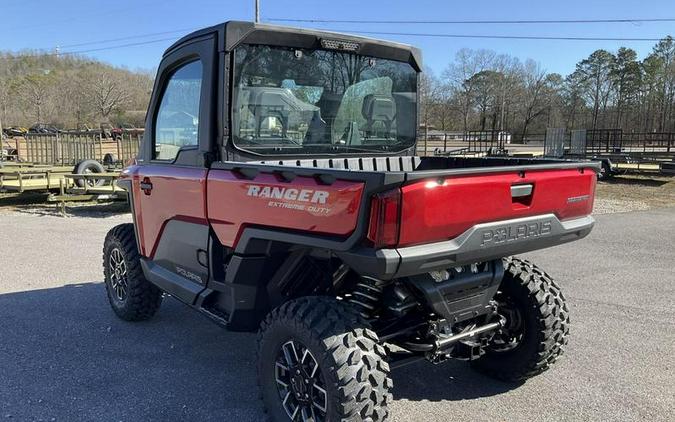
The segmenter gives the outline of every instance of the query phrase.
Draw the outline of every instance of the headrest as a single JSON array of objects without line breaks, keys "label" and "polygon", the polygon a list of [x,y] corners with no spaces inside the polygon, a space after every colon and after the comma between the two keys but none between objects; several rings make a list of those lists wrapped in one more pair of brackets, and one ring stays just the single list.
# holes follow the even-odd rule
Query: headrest
[{"label": "headrest", "polygon": [[391,121],[394,119],[396,112],[396,106],[395,102],[391,96],[371,94],[364,97],[362,109],[362,114],[365,119],[371,121]]}]

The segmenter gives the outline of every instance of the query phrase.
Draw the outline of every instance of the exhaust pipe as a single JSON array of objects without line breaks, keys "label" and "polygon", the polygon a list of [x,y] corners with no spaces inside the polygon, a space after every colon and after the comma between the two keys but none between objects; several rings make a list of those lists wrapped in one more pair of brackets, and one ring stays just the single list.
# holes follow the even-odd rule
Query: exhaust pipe
[{"label": "exhaust pipe", "polygon": [[504,323],[503,319],[500,319],[500,321],[487,324],[462,333],[439,339],[434,342],[435,349],[440,350],[444,349],[462,340],[469,338],[488,332],[496,330],[503,327]]},{"label": "exhaust pipe", "polygon": [[406,342],[402,344],[403,347],[411,351],[418,352],[429,352],[433,351],[437,352],[447,348],[460,341],[482,334],[500,329],[505,325],[506,321],[504,317],[501,317],[499,321],[483,325],[467,331],[446,337],[438,338],[432,343],[414,343]]}]

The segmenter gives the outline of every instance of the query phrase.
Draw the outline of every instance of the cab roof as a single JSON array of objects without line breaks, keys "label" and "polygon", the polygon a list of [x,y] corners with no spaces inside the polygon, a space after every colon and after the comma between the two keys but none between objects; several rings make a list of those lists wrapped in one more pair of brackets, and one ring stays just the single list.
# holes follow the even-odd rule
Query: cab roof
[{"label": "cab roof", "polygon": [[356,45],[352,52],[363,55],[408,62],[419,72],[422,68],[421,53],[418,48],[404,44],[382,40],[334,32],[284,26],[264,24],[240,21],[230,21],[195,31],[179,39],[165,51],[164,56],[190,41],[209,35],[216,34],[218,41],[218,51],[232,51],[240,43],[272,45],[312,49],[322,48],[322,40],[348,44],[351,46]]}]

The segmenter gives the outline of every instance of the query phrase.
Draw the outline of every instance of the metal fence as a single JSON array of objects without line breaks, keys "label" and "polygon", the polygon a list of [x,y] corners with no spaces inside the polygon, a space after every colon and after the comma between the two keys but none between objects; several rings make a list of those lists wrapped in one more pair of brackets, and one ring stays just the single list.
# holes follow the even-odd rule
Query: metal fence
[{"label": "metal fence", "polygon": [[120,161],[124,162],[136,156],[143,134],[122,134],[114,138],[104,138],[100,133],[76,132],[66,132],[68,133],[27,134],[22,142],[17,140],[17,147],[19,159],[26,162],[56,165],[70,165],[86,159],[93,159],[102,162],[108,153],[110,161]]}]

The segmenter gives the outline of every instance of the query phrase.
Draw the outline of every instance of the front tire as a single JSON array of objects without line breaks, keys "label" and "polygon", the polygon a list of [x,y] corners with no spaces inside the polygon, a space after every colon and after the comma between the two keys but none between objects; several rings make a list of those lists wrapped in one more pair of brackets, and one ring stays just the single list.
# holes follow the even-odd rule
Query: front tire
[{"label": "front tire", "polygon": [[507,320],[505,328],[494,336],[491,343],[487,348],[485,355],[472,362],[473,367],[486,375],[505,381],[522,381],[545,372],[561,356],[568,341],[569,327],[569,311],[564,297],[559,287],[549,275],[528,261],[515,258],[508,258],[504,260],[505,273],[496,298],[499,311]]},{"label": "front tire", "polygon": [[265,409],[274,421],[384,421],[388,419],[388,405],[391,399],[390,391],[392,384],[389,374],[389,367],[385,360],[385,350],[379,343],[377,336],[358,313],[349,305],[332,298],[322,297],[307,297],[289,301],[271,312],[262,324],[258,336],[258,380]]},{"label": "front tire", "polygon": [[121,224],[110,230],[106,237],[103,250],[103,256],[104,278],[107,295],[111,306],[113,310],[119,318],[129,321],[140,321],[149,319],[157,312],[162,300],[162,293],[160,289],[145,279],[140,263],[140,256],[136,243],[133,224]]}]

